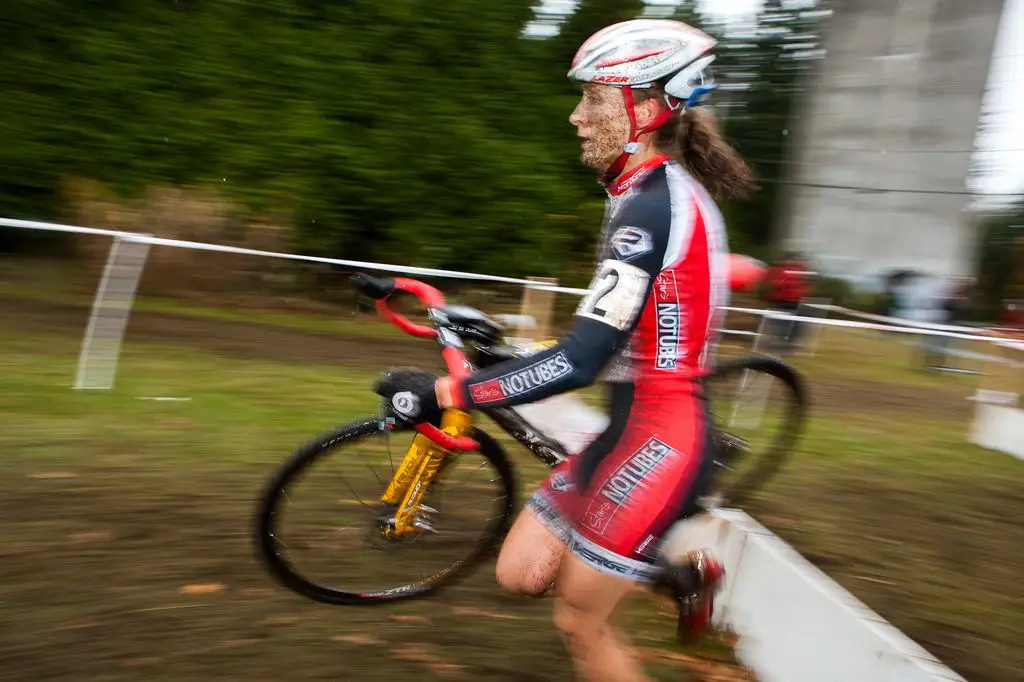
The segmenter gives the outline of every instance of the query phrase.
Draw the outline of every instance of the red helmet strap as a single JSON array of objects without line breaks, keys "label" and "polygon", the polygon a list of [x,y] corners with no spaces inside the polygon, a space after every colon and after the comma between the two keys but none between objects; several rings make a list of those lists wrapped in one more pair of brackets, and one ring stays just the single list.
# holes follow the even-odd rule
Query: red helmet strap
[{"label": "red helmet strap", "polygon": [[672,116],[678,107],[671,106],[671,102],[667,101],[668,106],[662,109],[652,121],[642,128],[637,129],[634,101],[633,90],[629,85],[621,87],[626,112],[630,126],[630,133],[628,142],[624,146],[623,151],[602,175],[602,180],[606,185],[612,183],[623,171],[631,155],[639,150],[638,138],[642,135],[650,132],[664,125]]}]

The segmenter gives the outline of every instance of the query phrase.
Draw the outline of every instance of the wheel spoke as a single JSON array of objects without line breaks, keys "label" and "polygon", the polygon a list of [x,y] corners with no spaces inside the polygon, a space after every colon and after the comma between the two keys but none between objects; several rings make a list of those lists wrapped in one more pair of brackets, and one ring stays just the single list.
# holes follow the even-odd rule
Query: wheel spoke
[{"label": "wheel spoke", "polygon": [[714,429],[728,428],[715,435],[716,456],[713,463],[718,474],[712,479],[711,490],[705,497],[722,500],[726,504],[736,504],[764,484],[779,468],[794,447],[803,422],[804,401],[800,378],[793,370],[779,360],[764,356],[751,356],[724,361],[704,378]]},{"label": "wheel spoke", "polygon": [[[369,489],[380,490],[388,481],[380,471],[383,449],[393,476],[396,470],[390,438],[383,446],[372,435],[379,432],[379,420],[354,424],[301,450],[278,474],[278,480],[262,503],[260,519],[261,546],[265,562],[282,583],[307,597],[331,603],[351,603],[400,599],[427,591],[469,569],[496,540],[499,529],[507,525],[512,508],[508,461],[498,445],[483,433],[481,452],[463,453],[447,462],[427,491],[414,519],[417,530],[394,528],[393,510],[371,498]],[[355,450],[372,446],[374,458],[370,463]],[[287,519],[276,512],[287,505]],[[392,555],[382,561],[379,551]],[[338,502],[356,507],[350,510]]]}]

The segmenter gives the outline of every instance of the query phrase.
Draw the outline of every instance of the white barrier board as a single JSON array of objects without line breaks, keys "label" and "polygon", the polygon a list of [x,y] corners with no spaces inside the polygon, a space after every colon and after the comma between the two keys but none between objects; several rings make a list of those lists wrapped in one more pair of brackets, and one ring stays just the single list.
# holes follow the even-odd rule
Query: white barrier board
[{"label": "white barrier board", "polygon": [[716,510],[711,516],[680,522],[664,541],[671,554],[709,546],[723,563],[727,572],[725,586],[716,601],[715,623],[739,636],[735,654],[763,682],[965,682],[963,678],[854,597],[800,555],[794,549],[743,512],[735,510]]}]

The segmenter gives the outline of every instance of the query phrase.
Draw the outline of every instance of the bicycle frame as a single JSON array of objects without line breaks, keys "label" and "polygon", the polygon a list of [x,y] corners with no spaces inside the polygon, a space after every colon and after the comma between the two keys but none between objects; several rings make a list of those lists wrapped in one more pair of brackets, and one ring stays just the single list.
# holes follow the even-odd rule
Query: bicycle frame
[{"label": "bicycle frame", "polygon": [[[387,538],[417,534],[422,529],[417,523],[424,495],[443,468],[460,452],[479,449],[479,444],[470,437],[473,426],[472,416],[464,410],[450,408],[443,412],[440,428],[427,423],[416,424],[415,428],[418,432],[380,499],[381,503],[396,510],[385,531]],[[437,339],[442,348],[441,352],[450,373],[459,378],[467,376],[474,368],[465,355],[461,339],[449,329],[416,324],[387,307],[387,298],[395,291],[404,291],[417,296],[426,307],[430,318],[435,320],[432,310],[445,306],[445,300],[440,291],[420,281],[403,278],[391,280],[375,280],[364,275],[353,277],[365,292],[375,298],[378,312],[402,330],[414,336]],[[569,456],[559,443],[541,433],[510,407],[482,409],[504,430],[549,467],[554,467]]]},{"label": "bicycle frame", "polygon": [[[463,410],[451,408],[443,412],[440,428],[427,423],[415,424],[417,434],[381,498],[381,502],[397,510],[385,530],[387,537],[398,537],[417,533],[430,525],[420,521],[419,513],[425,509],[422,503],[424,495],[446,465],[461,452],[480,449],[480,445],[472,438],[473,422],[471,415]],[[442,348],[441,352],[451,375],[462,379],[475,369],[466,356],[462,340],[454,331],[443,325],[445,315],[435,315],[435,311],[446,304],[441,292],[427,284],[411,279],[378,280],[359,274],[353,280],[361,279],[363,291],[377,300],[377,311],[399,328],[415,336],[437,339]],[[551,469],[569,456],[560,443],[540,432],[511,407],[479,409]],[[413,323],[387,306],[387,299],[395,290],[415,294],[427,307],[428,316],[436,326],[426,326]],[[729,436],[711,421],[710,427],[715,434]],[[746,372],[741,389],[746,386]]]},{"label": "bicycle frame", "polygon": [[562,444],[539,431],[517,412],[510,407],[482,409],[481,411],[492,419],[503,430],[514,438],[525,447],[540,461],[551,469],[569,457]]}]

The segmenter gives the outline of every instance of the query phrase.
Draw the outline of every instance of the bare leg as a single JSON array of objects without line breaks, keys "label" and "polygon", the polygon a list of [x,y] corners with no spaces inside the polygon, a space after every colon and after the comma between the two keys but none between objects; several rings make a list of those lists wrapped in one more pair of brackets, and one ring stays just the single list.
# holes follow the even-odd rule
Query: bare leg
[{"label": "bare leg", "polygon": [[496,567],[496,579],[503,589],[512,593],[539,597],[548,595],[557,575],[566,545],[530,509],[526,509],[519,516],[513,525],[500,551]]},{"label": "bare leg", "polygon": [[558,576],[558,595],[555,608],[555,625],[564,635],[578,674],[590,682],[651,682],[644,673],[639,658],[625,639],[610,626],[609,620],[621,599],[634,591],[635,582],[601,572],[584,563],[576,555],[566,552]]}]

